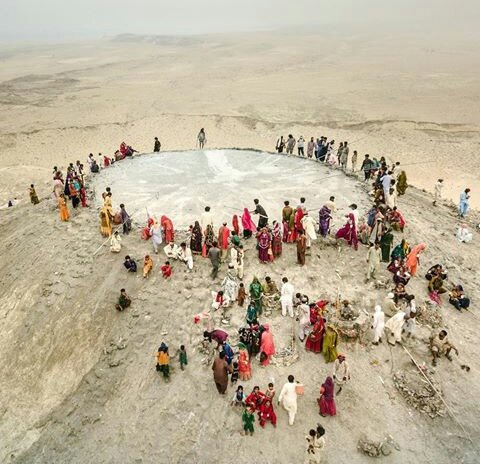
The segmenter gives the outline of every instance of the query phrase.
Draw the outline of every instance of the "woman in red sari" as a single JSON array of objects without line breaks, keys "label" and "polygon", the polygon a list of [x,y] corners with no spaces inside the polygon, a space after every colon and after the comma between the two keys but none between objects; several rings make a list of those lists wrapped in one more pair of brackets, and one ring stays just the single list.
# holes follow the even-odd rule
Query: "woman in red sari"
[{"label": "woman in red sari", "polygon": [[168,243],[172,241],[174,241],[174,229],[172,221],[167,217],[168,216],[163,215],[160,220],[163,231],[165,242]]},{"label": "woman in red sari", "polygon": [[321,387],[320,390],[320,397],[317,401],[319,406],[319,414],[324,417],[328,415],[332,416],[336,416],[336,405],[334,399],[334,385],[332,377],[329,376]]},{"label": "woman in red sari", "polygon": [[256,230],[256,226],[251,217],[250,213],[247,208],[244,208],[244,211],[241,218],[242,222],[243,230],[243,235],[245,239],[249,238],[254,234],[252,233]]},{"label": "woman in red sari", "polygon": [[357,229],[354,215],[350,212],[347,217],[348,217],[348,221],[342,228],[338,230],[335,236],[336,240],[337,239],[341,238],[347,241],[349,245],[353,247],[356,250],[358,250],[358,244]]},{"label": "woman in red sari", "polygon": [[84,183],[81,184],[80,195],[82,207],[87,207],[87,199],[86,190],[84,184]]},{"label": "woman in red sari", "polygon": [[302,230],[303,231],[304,229],[302,223],[302,219],[304,215],[304,212],[302,208],[297,208],[295,212],[294,220],[295,222],[295,229],[297,232],[297,233]]},{"label": "woman in red sari", "polygon": [[259,423],[261,427],[265,426],[266,421],[271,421],[272,425],[276,427],[277,418],[273,408],[273,406],[270,400],[266,399],[260,406],[258,411]]},{"label": "woman in red sari", "polygon": [[317,315],[317,319],[314,325],[312,332],[307,336],[306,341],[305,347],[307,351],[311,351],[315,353],[319,353],[322,352],[323,342],[323,338],[325,330],[324,319],[320,316]]},{"label": "woman in red sari", "polygon": [[239,236],[240,231],[239,226],[239,222],[237,214],[233,215],[232,222],[233,231],[235,232],[235,235]]},{"label": "woman in red sari", "polygon": [[272,247],[273,257],[276,258],[280,257],[282,253],[282,236],[281,232],[280,225],[277,221],[274,221],[273,224],[274,225],[272,233],[273,234],[273,238]]},{"label": "woman in red sari", "polygon": [[269,261],[269,250],[271,242],[271,238],[266,228],[265,227],[260,230],[257,236],[258,244],[259,258],[262,263],[265,263]]},{"label": "woman in red sari", "polygon": [[150,230],[152,226],[154,223],[154,219],[150,217],[149,217],[147,222],[147,226],[142,230],[141,237],[143,240],[147,240],[151,238],[152,235]]}]

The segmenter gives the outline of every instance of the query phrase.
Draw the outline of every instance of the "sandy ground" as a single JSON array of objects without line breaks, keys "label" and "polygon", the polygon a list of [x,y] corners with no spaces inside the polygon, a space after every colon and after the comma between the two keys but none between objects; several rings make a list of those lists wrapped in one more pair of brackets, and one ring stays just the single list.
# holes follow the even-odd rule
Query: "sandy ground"
[{"label": "sandy ground", "polygon": [[[477,315],[457,312],[447,303],[439,309],[452,338],[460,349],[460,358],[451,364],[443,358],[433,375],[442,387],[446,400],[465,429],[464,433],[451,417],[431,419],[410,408],[392,384],[392,374],[401,368],[414,378],[419,376],[405,352],[398,346],[390,350],[386,344],[372,349],[368,337],[361,343],[342,342],[339,349],[347,354],[352,370],[352,381],[337,400],[338,415],[334,418],[320,418],[316,404],[320,383],[332,372],[321,356],[305,352],[301,343],[297,344],[301,359],[289,367],[261,367],[254,361],[252,381],[243,382],[247,391],[257,384],[263,387],[273,378],[279,389],[290,372],[305,384],[306,395],[300,399],[298,419],[293,427],[288,427],[286,415],[278,406],[279,426],[257,431],[254,438],[240,437],[240,412],[229,407],[231,386],[225,399],[216,394],[209,366],[202,366],[199,344],[203,327],[192,324],[192,315],[209,306],[209,292],[220,284],[225,268],[214,283],[209,279],[209,262],[197,257],[192,275],[176,262],[172,280],[162,280],[159,266],[165,260],[156,255],[153,279],[127,275],[121,265],[124,253],[140,259],[152,247],[139,239],[138,231],[124,238],[121,255],[111,254],[106,247],[95,258],[91,255],[103,241],[98,231],[98,212],[95,207],[76,211],[68,224],[61,223],[52,203],[45,198],[39,206],[23,205],[5,211],[0,218],[1,254],[10,265],[1,267],[2,333],[0,340],[1,438],[1,462],[22,463],[70,462],[75,463],[151,462],[206,463],[290,463],[303,462],[303,434],[319,421],[328,429],[325,462],[356,463],[371,461],[356,450],[357,440],[364,434],[376,441],[391,433],[401,448],[381,461],[388,463],[478,463],[478,449],[467,440],[466,433],[476,440],[480,433],[478,418],[479,364],[476,354]],[[316,298],[335,299],[337,290],[357,307],[372,312],[375,302],[381,301],[386,291],[364,284],[366,250],[362,247],[357,252],[331,241],[316,241],[304,269],[295,266],[295,248],[287,245],[281,259],[268,266],[258,264],[253,242],[246,241],[246,283],[254,276],[270,275],[278,282],[286,274],[298,290]],[[472,299],[475,313],[479,282],[476,267],[479,257],[476,244],[460,245],[454,237],[456,218],[448,204],[430,209],[431,196],[411,188],[399,202],[409,221],[405,234],[411,244],[426,240],[429,247],[422,260],[420,275],[408,285],[420,305],[427,298],[425,280],[420,276],[430,265],[441,261],[449,270],[451,282],[461,282]],[[186,345],[190,357],[188,369],[182,373],[174,360],[171,383],[165,384],[154,370],[154,352],[162,339],[169,343],[173,355],[181,342]],[[353,191],[363,213],[370,201],[362,185],[346,177],[337,188],[340,209],[348,207],[343,196]],[[293,322],[275,313],[265,321],[271,324],[278,350],[287,345]],[[431,328],[419,325],[416,337],[405,344],[419,362],[430,362],[426,345]],[[119,314],[112,307],[120,287],[126,287],[134,299],[131,309]],[[234,307],[230,333],[243,322],[244,310]],[[278,188],[273,179],[257,189],[258,196],[269,198],[269,187]],[[237,200],[231,192],[218,198],[218,208]],[[170,159],[172,168],[180,168],[184,163],[180,154]],[[104,188],[105,172],[91,185],[98,191]],[[335,174],[312,161],[312,168],[328,176]],[[169,181],[169,172],[158,173],[158,182]],[[331,190],[320,186],[318,194],[328,196]],[[149,159],[132,161],[129,168],[133,175],[136,161],[145,163]],[[472,368],[469,373],[459,368],[465,362]],[[282,204],[270,216],[279,217]],[[278,156],[278,163],[295,161]],[[388,272],[382,269],[381,278],[388,278]],[[339,211],[336,223],[343,222]],[[231,163],[227,155],[223,165]],[[186,153],[186,163],[193,154]]]},{"label": "sandy ground", "polygon": [[[356,450],[357,439],[365,432],[371,440],[380,440],[389,432],[401,448],[381,461],[387,463],[478,463],[478,447],[465,438],[479,439],[478,402],[480,395],[476,303],[479,297],[477,232],[472,244],[460,245],[453,236],[458,221],[450,204],[431,209],[431,197],[420,189],[431,190],[437,176],[446,178],[446,193],[455,199],[467,184],[473,188],[472,205],[480,205],[475,189],[478,183],[479,57],[475,43],[345,36],[270,33],[245,36],[218,36],[183,39],[123,37],[115,40],[44,46],[2,46],[0,57],[0,204],[18,195],[19,207],[0,211],[0,299],[0,392],[0,461],[8,463],[168,463],[302,463],[304,435],[320,418],[327,430],[326,462],[362,464],[371,461]],[[176,264],[171,281],[161,279],[158,256],[152,280],[126,275],[120,261],[127,252],[139,259],[152,248],[134,233],[124,239],[120,257],[105,249],[94,258],[92,254],[102,244],[96,207],[74,212],[71,222],[62,224],[50,200],[52,166],[86,158],[87,153],[112,153],[123,139],[142,152],[150,152],[156,134],[166,150],[193,149],[198,128],[206,127],[209,147],[250,147],[270,152],[279,134],[326,135],[351,142],[352,149],[401,161],[414,185],[399,202],[409,224],[405,234],[411,243],[425,241],[428,245],[419,274],[438,261],[448,266],[451,282],[461,282],[473,301],[471,313],[459,313],[446,303],[439,309],[461,356],[451,364],[443,358],[433,374],[465,433],[451,417],[431,419],[410,408],[391,382],[397,368],[418,375],[402,348],[371,347],[368,339],[361,344],[341,342],[352,368],[352,382],[337,400],[338,417],[321,419],[315,404],[319,387],[332,368],[299,344],[300,360],[289,367],[254,368],[254,378],[244,387],[263,386],[273,377],[279,389],[290,372],[307,386],[295,426],[290,428],[280,407],[278,429],[258,430],[253,440],[240,437],[240,413],[228,407],[228,398],[219,398],[198,349],[202,328],[192,324],[192,315],[209,306],[209,292],[220,284],[209,280],[209,263],[197,258],[193,275]],[[267,268],[257,262],[253,243],[247,241],[246,281],[269,274],[278,282],[287,273],[297,289],[313,297],[335,298],[337,291],[371,313],[376,301],[381,301],[385,292],[364,284],[366,249],[355,251],[318,240],[303,270],[293,265],[295,250],[287,246],[282,258]],[[305,188],[307,199],[337,194],[340,208],[336,224],[352,195],[365,213],[369,200],[362,185],[344,177],[345,182]],[[181,372],[176,364],[168,385],[154,371],[154,353],[162,339],[174,349],[184,342],[191,358],[187,371]],[[279,186],[274,174],[241,194],[241,200],[258,197],[274,203]],[[431,328],[424,326],[406,346],[420,362],[429,362],[426,343]],[[286,345],[292,326],[276,313],[270,319],[278,348]],[[134,299],[132,308],[120,315],[112,308],[120,287],[126,287]],[[216,210],[238,202],[237,196],[219,182]],[[419,303],[427,298],[425,281],[419,276],[408,285]],[[34,207],[28,203],[27,188],[34,181],[43,203]],[[169,164],[179,178],[185,166],[181,156],[172,156]],[[326,167],[313,164],[309,171],[320,179],[333,175]],[[293,202],[305,185],[292,170]],[[243,320],[244,310],[233,310],[232,331]],[[279,175],[295,161],[278,157]],[[200,207],[195,190],[190,205],[193,214]],[[246,153],[244,166],[234,165],[237,170],[252,172]],[[171,182],[168,172],[160,172],[159,183]],[[473,225],[480,220],[474,211],[468,222]],[[472,367],[469,373],[459,368],[462,362]],[[269,214],[280,215],[281,203]],[[96,189],[103,189],[102,173]]]},{"label": "sandy ground", "polygon": [[351,150],[401,161],[414,185],[431,191],[438,176],[445,178],[445,194],[457,201],[460,192],[468,185],[473,189],[472,205],[480,206],[475,187],[479,179],[479,81],[480,61],[477,42],[425,36],[377,36],[343,31],[341,36],[327,29],[320,34],[294,33],[272,33],[181,38],[124,36],[111,40],[42,46],[2,46],[0,60],[0,204],[13,196],[23,197],[30,182],[42,184],[53,166],[75,159],[84,160],[89,152],[112,153],[124,139],[142,152],[152,151],[154,136],[159,136],[165,149],[192,149],[200,126],[206,128],[209,147],[250,147],[271,151],[279,135],[325,136],[351,142]]}]

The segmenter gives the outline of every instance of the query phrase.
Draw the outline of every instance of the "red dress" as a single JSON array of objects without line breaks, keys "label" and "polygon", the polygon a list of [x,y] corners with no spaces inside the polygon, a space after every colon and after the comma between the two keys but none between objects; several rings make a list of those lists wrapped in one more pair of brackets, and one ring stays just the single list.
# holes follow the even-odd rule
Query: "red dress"
[{"label": "red dress", "polygon": [[174,230],[172,221],[166,216],[165,215],[161,217],[161,225],[163,229],[166,244],[172,241],[174,241]]},{"label": "red dress", "polygon": [[232,222],[233,230],[238,237],[240,235],[239,222],[238,217],[237,215],[233,215]]},{"label": "red dress", "polygon": [[325,383],[321,386],[320,391],[320,397],[317,401],[319,406],[319,413],[323,416],[329,415],[330,416],[336,416],[336,405],[334,399],[334,386],[333,381],[331,377],[327,377]]},{"label": "red dress", "polygon": [[319,317],[313,328],[312,332],[307,336],[305,347],[307,351],[311,351],[315,353],[319,353],[322,352],[324,332],[325,332],[324,321],[322,317]]},{"label": "red dress", "polygon": [[273,426],[276,426],[277,419],[274,411],[273,406],[270,401],[265,401],[265,402],[261,404],[258,414],[259,418],[259,422],[261,427],[264,427],[265,423],[269,420],[271,421]]}]

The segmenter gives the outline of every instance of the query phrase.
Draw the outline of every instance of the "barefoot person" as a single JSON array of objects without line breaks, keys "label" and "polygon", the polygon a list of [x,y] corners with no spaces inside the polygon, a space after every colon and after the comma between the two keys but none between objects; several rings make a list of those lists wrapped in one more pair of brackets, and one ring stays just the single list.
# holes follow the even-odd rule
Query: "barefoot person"
[{"label": "barefoot person", "polygon": [[293,375],[289,375],[288,380],[283,386],[280,393],[278,400],[278,404],[282,404],[283,408],[287,411],[288,415],[288,419],[289,425],[293,425],[297,411],[297,396],[296,385],[295,380]]},{"label": "barefoot person", "polygon": [[223,395],[226,392],[228,384],[228,377],[229,367],[225,358],[225,352],[223,351],[219,353],[219,357],[215,359],[213,365],[212,364],[213,375],[216,387],[219,393]]},{"label": "barefoot person", "polygon": [[432,357],[432,362],[433,366],[437,366],[437,359],[443,355],[450,361],[453,360],[450,354],[451,350],[453,349],[458,357],[459,352],[457,348],[450,342],[448,338],[448,334],[446,330],[441,330],[438,335],[431,337],[430,342],[430,347],[433,358]]}]

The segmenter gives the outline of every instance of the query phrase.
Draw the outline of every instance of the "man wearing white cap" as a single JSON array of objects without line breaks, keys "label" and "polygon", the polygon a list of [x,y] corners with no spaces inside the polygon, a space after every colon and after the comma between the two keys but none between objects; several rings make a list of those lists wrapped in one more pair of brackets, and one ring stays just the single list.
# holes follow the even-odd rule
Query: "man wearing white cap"
[{"label": "man wearing white cap", "polygon": [[398,311],[398,309],[394,301],[394,294],[390,292],[385,299],[383,305],[384,314],[389,317],[393,317]]}]

